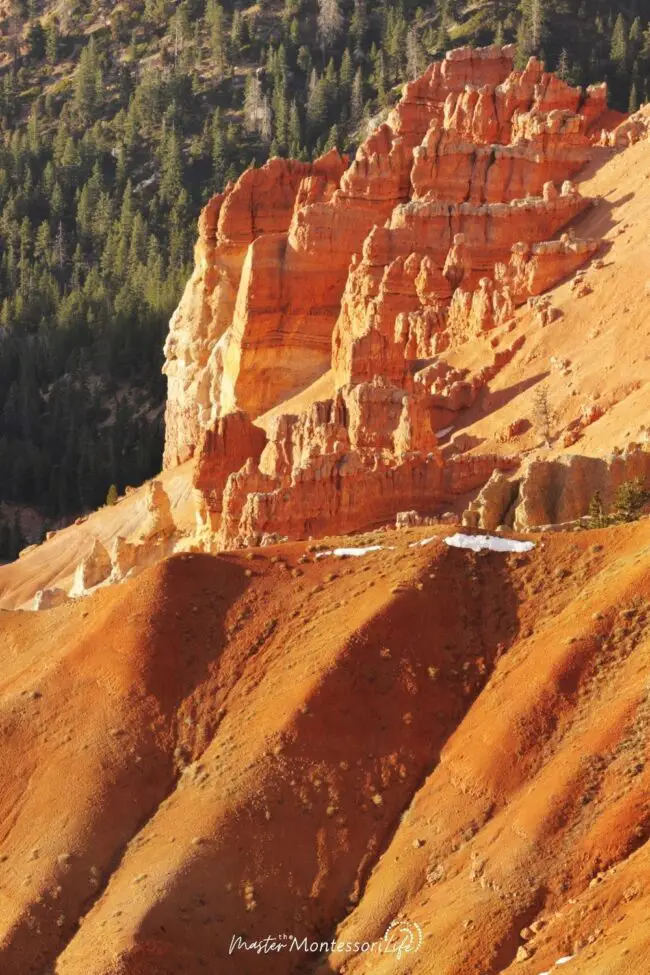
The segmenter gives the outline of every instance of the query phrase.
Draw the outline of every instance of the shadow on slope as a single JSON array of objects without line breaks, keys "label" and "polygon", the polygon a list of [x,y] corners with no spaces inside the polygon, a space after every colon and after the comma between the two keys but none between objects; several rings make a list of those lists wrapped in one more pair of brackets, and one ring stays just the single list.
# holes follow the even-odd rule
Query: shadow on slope
[{"label": "shadow on slope", "polygon": [[[120,955],[127,975],[187,975],[207,971],[254,973],[298,971],[303,959],[293,953],[260,956],[228,951],[232,935],[253,939],[280,932],[318,938],[330,935],[334,926],[363,895],[367,877],[443,747],[517,633],[517,601],[502,558],[469,555],[438,545],[382,553],[332,574],[325,562],[310,567],[312,588],[301,591],[293,577],[275,594],[287,615],[276,618],[277,602],[267,606],[277,625],[271,638],[252,658],[240,696],[235,689],[225,717],[191,781],[184,781],[139,836],[137,848],[123,861],[102,899],[59,961],[59,975],[111,973],[113,956]],[[118,925],[112,921],[116,909],[125,915]],[[132,894],[138,876],[146,878]]]},{"label": "shadow on slope", "polygon": [[178,721],[195,689],[211,668],[220,668],[225,646],[224,619],[229,606],[242,594],[248,582],[241,567],[209,556],[184,556],[162,562],[133,581],[53,610],[39,613],[3,613],[1,618],[0,711],[3,734],[0,769],[3,787],[0,799],[1,889],[0,969],[4,975],[40,974],[51,965],[119,861],[125,846],[175,785],[181,740]]}]

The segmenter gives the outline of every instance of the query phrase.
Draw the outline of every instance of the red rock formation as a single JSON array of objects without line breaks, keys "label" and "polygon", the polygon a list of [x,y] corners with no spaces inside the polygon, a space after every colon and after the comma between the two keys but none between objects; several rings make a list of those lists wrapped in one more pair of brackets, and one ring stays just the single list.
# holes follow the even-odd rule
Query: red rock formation
[{"label": "red rock formation", "polygon": [[[191,456],[204,428],[212,431],[201,447],[198,483],[201,519],[215,529],[221,514],[219,498],[228,473],[219,538],[228,545],[266,536],[340,530],[394,517],[395,511],[443,503],[470,479],[441,468],[433,431],[443,417],[470,404],[499,368],[500,359],[477,375],[428,378],[427,366],[450,345],[458,345],[509,320],[518,306],[548,288],[585,261],[597,245],[554,236],[588,205],[569,180],[588,160],[589,134],[605,105],[602,89],[585,94],[547,73],[534,58],[523,71],[512,71],[513,49],[455,50],[404,89],[403,97],[384,123],[361,145],[348,170],[335,152],[311,165],[276,160],[249,172],[209,203],[201,218],[196,270],[172,324],[166,350],[169,381],[166,464]],[[247,453],[216,443],[226,431],[214,422],[240,409],[253,419],[309,386],[332,366],[337,394],[300,415],[275,418],[266,448]],[[481,465],[481,477],[496,468],[492,459]]]},{"label": "red rock formation", "polygon": [[[248,169],[236,182],[211,199],[199,218],[199,237],[195,250],[195,267],[180,304],[172,318],[165,348],[165,372],[169,378],[166,421],[165,467],[174,466],[193,455],[202,428],[209,426],[220,412],[223,360],[227,351],[244,264],[251,245],[264,235],[286,233],[290,225],[297,196],[314,204],[330,197],[345,167],[345,161],[334,151],[311,164],[273,158],[260,169]],[[264,247],[255,266],[256,284],[264,272]],[[250,268],[246,278],[246,289],[251,276]]]},{"label": "red rock formation", "polygon": [[216,421],[214,427],[203,431],[197,453],[192,483],[197,495],[197,514],[200,526],[216,531],[220,524],[223,491],[230,473],[241,468],[249,459],[258,463],[267,439],[263,430],[253,425],[245,413],[239,411],[228,414]]},{"label": "red rock formation", "polygon": [[[384,124],[359,149],[349,169],[335,152],[311,165],[275,159],[259,170],[250,170],[209,203],[201,218],[195,271],[172,323],[166,349],[169,390],[165,463],[168,467],[192,455],[202,427],[210,426],[217,416],[238,406],[255,416],[309,384],[328,367],[331,331],[338,316],[351,256],[359,252],[369,231],[390,219],[395,234],[389,261],[417,252],[443,263],[457,233],[466,233],[478,281],[496,260],[507,260],[511,244],[534,239],[511,230],[519,223],[535,224],[535,241],[552,235],[578,208],[546,201],[532,221],[528,203],[517,221],[509,211],[484,213],[467,210],[461,203],[502,203],[540,192],[545,182],[569,178],[586,161],[586,130],[605,103],[549,76],[533,58],[524,72],[512,72],[513,49],[488,48],[481,51],[457,50],[430,67],[423,77],[405,86],[403,97]],[[442,208],[400,213],[399,204],[420,200],[444,202]],[[414,334],[431,334],[431,314],[415,324]],[[491,235],[488,259],[476,253],[486,249],[485,234]],[[428,246],[419,246],[425,223]],[[418,246],[406,244],[409,235],[418,237]]]},{"label": "red rock formation", "polygon": [[449,503],[455,497],[482,485],[495,469],[510,469],[518,464],[511,458],[480,457],[462,458],[443,465],[432,424],[435,417],[431,396],[422,384],[409,393],[380,379],[342,388],[334,399],[317,403],[299,416],[279,416],[270,425],[269,440],[258,465],[251,461],[230,476],[224,492],[219,546],[226,548],[268,543],[279,538],[351,531],[366,526],[383,524],[407,505],[430,512]]},{"label": "red rock formation", "polygon": [[611,132],[603,131],[600,140],[601,144],[616,148],[625,148],[640,141],[650,138],[650,104],[646,104],[638,111],[625,120]]}]

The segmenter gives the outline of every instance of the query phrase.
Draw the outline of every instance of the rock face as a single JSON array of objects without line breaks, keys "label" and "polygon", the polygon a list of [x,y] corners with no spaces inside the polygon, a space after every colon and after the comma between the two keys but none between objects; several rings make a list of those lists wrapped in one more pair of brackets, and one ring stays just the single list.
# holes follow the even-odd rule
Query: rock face
[{"label": "rock face", "polygon": [[104,545],[95,537],[92,550],[77,567],[69,594],[72,598],[81,596],[110,577],[112,570],[112,565],[110,556]]},{"label": "rock face", "polygon": [[637,112],[633,114],[611,132],[603,132],[600,140],[602,145],[620,149],[625,148],[640,141],[650,138],[650,104],[646,104]]},{"label": "rock face", "polygon": [[650,451],[641,447],[632,447],[625,452],[606,459],[570,455],[551,462],[536,462],[531,464],[525,472],[521,484],[518,503],[514,515],[514,526],[517,531],[549,524],[557,524],[575,520],[587,514],[590,502],[598,490],[606,509],[613,501],[617,488],[626,481],[640,478],[644,481],[650,481]]},{"label": "rock face", "polygon": [[517,496],[518,484],[499,471],[495,471],[476,499],[463,514],[463,525],[470,528],[479,528],[489,531],[493,531],[502,524],[507,522],[509,512]]},{"label": "rock face", "polygon": [[193,478],[193,486],[196,492],[198,525],[216,531],[220,525],[222,506],[222,496],[228,478],[233,470],[238,470],[249,460],[257,464],[267,441],[264,431],[253,425],[245,413],[238,411],[226,415],[217,420],[213,428],[204,431],[197,454],[197,460]]},{"label": "rock face", "polygon": [[67,602],[69,598],[65,590],[58,588],[47,588],[49,589],[39,590],[34,598],[33,607],[34,611],[40,611],[54,608]]},{"label": "rock face", "polygon": [[[237,402],[246,409],[252,404],[259,412],[276,397],[310,382],[327,366],[331,328],[311,341],[311,352],[300,345],[299,337],[309,317],[311,333],[318,327],[315,312],[319,307],[323,318],[327,300],[337,302],[312,268],[295,266],[297,238],[303,240],[305,256],[314,249],[314,240],[327,232],[318,230],[316,217],[330,199],[344,172],[345,162],[335,151],[312,164],[274,158],[259,170],[250,169],[209,202],[199,219],[199,237],[195,250],[195,269],[171,322],[165,352],[169,391],[166,416],[165,467],[184,461],[193,455],[202,429]],[[315,211],[309,229],[293,221],[294,209],[299,213]],[[250,365],[258,372],[255,380],[247,373]],[[285,308],[293,309],[288,320]]]},{"label": "rock face", "polygon": [[169,498],[161,482],[154,479],[149,483],[145,500],[146,512],[146,517],[142,524],[137,540],[142,542],[167,538],[173,534],[175,527]]},{"label": "rock face", "polygon": [[[585,262],[599,245],[567,235],[552,240],[587,204],[570,181],[588,159],[592,130],[606,106],[604,88],[582,92],[547,73],[535,58],[523,71],[513,71],[513,48],[453,51],[404,88],[402,100],[359,149],[350,166],[335,151],[310,164],[272,158],[261,170],[250,170],[209,203],[200,217],[195,270],[171,323],[165,350],[168,381],[165,464],[170,467],[198,453],[195,480],[199,525],[217,532],[223,546],[280,536],[353,529],[414,508],[428,512],[465,490],[479,488],[498,466],[510,468],[513,462],[488,458],[442,465],[434,431],[475,400],[476,394],[521,348],[515,344],[495,355],[494,365],[473,376],[450,366],[441,355],[510,321],[516,307],[537,296]],[[276,415],[279,404],[306,389],[331,368],[336,394],[296,415]],[[272,407],[275,414],[265,443],[253,423]]]},{"label": "rock face", "polygon": [[415,507],[428,516],[457,497],[482,485],[496,468],[511,469],[517,460],[489,456],[462,458],[443,464],[432,426],[431,396],[420,388],[409,393],[377,377],[372,382],[342,387],[333,399],[317,403],[299,416],[280,416],[271,423],[268,442],[257,465],[251,461],[229,478],[224,492],[219,544],[223,547],[264,544],[282,538],[352,531],[362,526],[383,524],[394,519],[397,511]]},{"label": "rock face", "polygon": [[511,524],[518,532],[549,525],[559,525],[576,521],[587,515],[590,503],[597,491],[600,495],[605,509],[611,508],[617,489],[625,482],[639,478],[642,482],[650,483],[650,451],[647,447],[633,445],[625,451],[607,458],[596,458],[577,455],[568,455],[552,461],[536,461],[529,463],[515,480],[497,470],[463,514],[463,524],[469,527],[493,530],[500,524]]}]

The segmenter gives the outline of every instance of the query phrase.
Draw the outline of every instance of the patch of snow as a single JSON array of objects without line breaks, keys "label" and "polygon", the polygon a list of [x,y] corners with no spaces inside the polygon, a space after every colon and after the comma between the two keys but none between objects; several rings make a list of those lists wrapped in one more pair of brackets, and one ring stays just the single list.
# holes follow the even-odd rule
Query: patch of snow
[{"label": "patch of snow", "polygon": [[363,548],[337,548],[333,550],[316,553],[316,559],[324,558],[331,555],[341,558],[342,557],[360,557],[372,552],[381,550],[384,547],[380,545],[376,545]]},{"label": "patch of snow", "polygon": [[535,543],[518,541],[495,536],[475,536],[458,533],[444,539],[445,543],[451,547],[471,550],[475,552],[486,550],[505,553],[512,552],[528,552],[536,548]]},{"label": "patch of snow", "polygon": [[572,955],[570,956],[564,956],[557,960],[555,964],[558,965],[564,965],[572,961],[575,957],[576,956]]},{"label": "patch of snow", "polygon": [[447,436],[454,430],[454,426],[452,425],[436,431],[436,437],[439,439],[443,438]]},{"label": "patch of snow", "polygon": [[332,553],[337,557],[358,557],[363,556],[368,553],[381,550],[383,546],[379,545],[376,545],[363,548],[336,548]]},{"label": "patch of snow", "polygon": [[428,545],[439,539],[436,535],[425,539],[410,543],[408,547],[419,547]]}]

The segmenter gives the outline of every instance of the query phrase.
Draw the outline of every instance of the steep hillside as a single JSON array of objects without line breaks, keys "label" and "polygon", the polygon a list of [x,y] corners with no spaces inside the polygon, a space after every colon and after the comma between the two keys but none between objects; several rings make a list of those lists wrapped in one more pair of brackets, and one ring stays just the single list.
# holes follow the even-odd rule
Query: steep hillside
[{"label": "steep hillside", "polygon": [[[188,975],[201,972],[367,971],[368,957],[318,955],[299,950],[260,956],[229,950],[233,934],[251,940],[281,933],[329,942],[339,924],[341,940],[381,939],[395,917],[422,928],[423,945],[405,960],[410,971],[495,975],[509,970],[522,943],[533,960],[516,968],[534,975],[562,956],[575,955],[571,971],[614,974],[642,970],[648,940],[641,919],[647,910],[647,690],[650,533],[647,522],[599,532],[538,537],[538,547],[526,554],[476,554],[447,547],[439,530],[410,530],[358,540],[385,546],[357,558],[320,557],[303,543],[233,556],[180,555],[147,570],[137,579],[42,614],[2,613],[3,792],[0,802],[0,969],[7,975],[56,971],[58,975]],[[395,960],[378,957],[371,970],[395,972]]]}]

